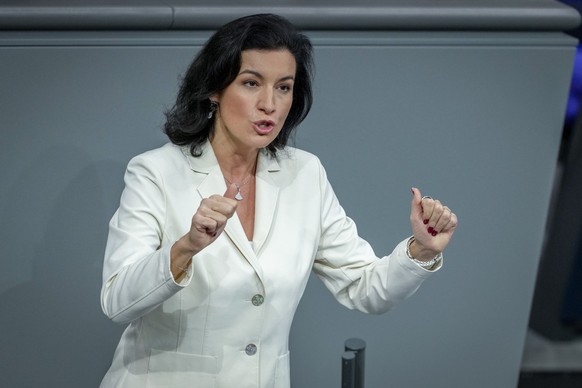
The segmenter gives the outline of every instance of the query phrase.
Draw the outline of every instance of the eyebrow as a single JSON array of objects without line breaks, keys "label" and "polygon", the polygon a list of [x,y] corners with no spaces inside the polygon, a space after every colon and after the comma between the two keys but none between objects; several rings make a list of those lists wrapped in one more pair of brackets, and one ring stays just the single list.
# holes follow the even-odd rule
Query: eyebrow
[{"label": "eyebrow", "polygon": [[[248,69],[246,70],[242,70],[239,74],[239,75],[246,74],[251,74],[257,77],[257,78],[264,79],[263,75],[262,74],[258,72],[253,70]],[[294,76],[290,75],[286,76],[285,76],[279,79],[278,82],[289,80],[293,80],[294,82]]]}]

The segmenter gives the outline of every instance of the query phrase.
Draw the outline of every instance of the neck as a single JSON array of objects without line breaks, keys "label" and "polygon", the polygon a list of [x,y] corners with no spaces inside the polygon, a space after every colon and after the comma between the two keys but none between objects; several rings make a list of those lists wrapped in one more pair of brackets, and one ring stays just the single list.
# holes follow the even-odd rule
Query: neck
[{"label": "neck", "polygon": [[249,150],[245,152],[237,151],[234,150],[226,144],[218,144],[212,140],[211,142],[212,147],[222,172],[229,181],[239,184],[241,183],[250,176],[255,174],[259,150]]}]

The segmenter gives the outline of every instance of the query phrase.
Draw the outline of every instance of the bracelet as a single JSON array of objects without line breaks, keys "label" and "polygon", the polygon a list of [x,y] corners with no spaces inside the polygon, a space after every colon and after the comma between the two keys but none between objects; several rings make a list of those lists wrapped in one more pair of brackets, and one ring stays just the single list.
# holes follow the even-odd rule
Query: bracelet
[{"label": "bracelet", "polygon": [[407,244],[406,251],[407,256],[415,263],[417,264],[423,268],[431,268],[441,260],[442,260],[442,253],[438,253],[434,258],[428,261],[423,261],[416,259],[410,254],[410,250],[409,249],[413,241],[415,241],[415,239],[413,235],[409,240]]},{"label": "bracelet", "polygon": [[185,268],[177,265],[174,265],[175,268],[179,269],[181,274],[188,274],[189,266],[188,264]]}]

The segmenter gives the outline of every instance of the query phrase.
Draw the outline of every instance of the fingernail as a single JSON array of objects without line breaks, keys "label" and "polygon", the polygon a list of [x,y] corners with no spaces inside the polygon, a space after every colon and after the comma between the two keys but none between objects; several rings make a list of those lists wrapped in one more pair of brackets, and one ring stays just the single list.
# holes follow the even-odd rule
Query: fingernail
[{"label": "fingernail", "polygon": [[428,224],[429,220],[428,219],[424,219],[426,220],[423,220],[423,222],[425,225]]},{"label": "fingernail", "polygon": [[429,234],[433,234],[434,232],[434,231],[433,227],[428,227],[428,232]]},{"label": "fingernail", "polygon": [[433,237],[434,236],[435,236],[439,233],[436,231],[434,231],[431,233]]}]

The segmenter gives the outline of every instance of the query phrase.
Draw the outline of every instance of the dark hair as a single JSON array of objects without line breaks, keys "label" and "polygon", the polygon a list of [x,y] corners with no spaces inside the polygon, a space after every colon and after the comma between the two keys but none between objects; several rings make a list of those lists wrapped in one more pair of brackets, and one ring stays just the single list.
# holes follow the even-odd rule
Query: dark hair
[{"label": "dark hair", "polygon": [[312,46],[308,38],[302,34],[285,18],[271,14],[258,14],[240,18],[226,24],[214,33],[192,62],[184,77],[174,106],[166,112],[166,121],[164,131],[172,143],[179,145],[190,145],[190,153],[195,156],[200,156],[201,152],[200,146],[208,139],[213,128],[214,119],[207,119],[210,108],[209,97],[224,90],[236,77],[240,69],[242,51],[251,49],[268,50],[288,49],[296,60],[296,71],[293,92],[293,102],[286,120],[281,131],[276,138],[267,148],[271,156],[284,147],[293,131],[305,118],[310,111],[313,100],[311,82],[313,69]]}]

